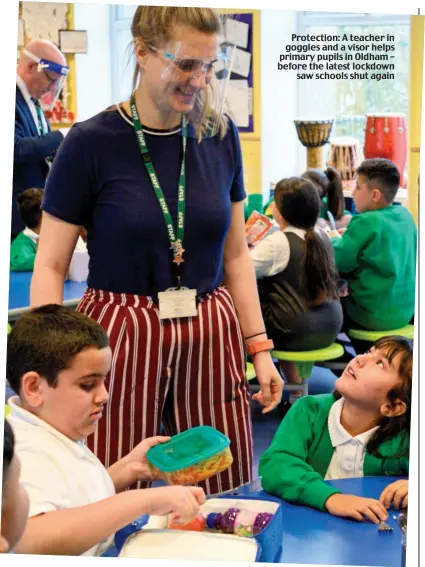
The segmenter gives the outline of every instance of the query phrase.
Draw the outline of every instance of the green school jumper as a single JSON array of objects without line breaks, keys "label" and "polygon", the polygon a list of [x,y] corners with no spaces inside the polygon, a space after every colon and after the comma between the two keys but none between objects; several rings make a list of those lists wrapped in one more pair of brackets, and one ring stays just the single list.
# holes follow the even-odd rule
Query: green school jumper
[{"label": "green school jumper", "polygon": [[[302,397],[293,405],[283,420],[270,446],[260,458],[259,475],[262,479],[262,486],[265,491],[278,496],[287,501],[313,507],[325,511],[325,501],[332,495],[341,492],[324,481],[334,450],[331,441],[327,423],[329,412],[335,400],[333,394],[322,394],[318,395]],[[381,444],[379,452],[387,458],[381,460],[366,451],[363,468],[364,476],[408,476],[409,456],[398,458],[390,457],[401,452],[408,452],[409,443],[408,438],[398,436]]]},{"label": "green school jumper", "polygon": [[10,257],[10,271],[32,271],[34,267],[34,263],[36,254],[36,245],[32,239],[21,232],[11,244]]},{"label": "green school jumper", "polygon": [[389,330],[398,328],[408,324],[414,314],[415,304],[416,253],[417,245],[417,230],[413,218],[408,210],[401,206],[390,206],[374,211],[369,211],[353,216],[341,238],[333,238],[332,243],[334,248],[336,265],[341,276],[348,281],[350,295],[346,299],[345,308],[348,316],[358,325],[371,330]]}]

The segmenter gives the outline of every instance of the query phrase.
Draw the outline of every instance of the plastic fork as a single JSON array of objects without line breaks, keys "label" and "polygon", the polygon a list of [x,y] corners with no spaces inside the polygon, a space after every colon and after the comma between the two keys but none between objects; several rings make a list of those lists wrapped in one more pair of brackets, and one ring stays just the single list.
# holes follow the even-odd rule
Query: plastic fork
[{"label": "plastic fork", "polygon": [[389,533],[393,531],[393,529],[390,525],[383,521],[382,520],[378,526],[378,532],[382,534],[384,534]]}]

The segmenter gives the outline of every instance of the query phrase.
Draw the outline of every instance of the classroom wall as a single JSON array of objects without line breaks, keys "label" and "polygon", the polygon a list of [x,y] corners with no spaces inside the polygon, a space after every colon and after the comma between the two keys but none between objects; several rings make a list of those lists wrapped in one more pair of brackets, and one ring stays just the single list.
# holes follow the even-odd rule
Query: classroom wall
[{"label": "classroom wall", "polygon": [[261,10],[261,78],[262,94],[261,117],[261,148],[262,168],[261,185],[263,193],[268,197],[270,181],[275,182],[286,176],[298,174],[298,148],[299,144],[293,120],[298,115],[298,96],[296,74],[284,71],[277,72],[277,62],[285,44],[290,42],[292,33],[296,33],[297,25],[297,13],[293,11]]},{"label": "classroom wall", "polygon": [[110,6],[106,4],[84,4],[74,3],[74,25],[76,30],[88,30],[88,54],[76,54],[77,120],[82,121],[98,113],[112,104],[112,85],[110,39],[110,23],[109,18]]},{"label": "classroom wall", "polygon": [[418,221],[418,181],[421,138],[421,120],[423,91],[423,65],[425,16],[412,16],[411,21],[410,44],[410,81],[409,94],[410,98],[409,109],[409,160],[408,164],[409,172],[408,201],[408,206],[417,224]]}]

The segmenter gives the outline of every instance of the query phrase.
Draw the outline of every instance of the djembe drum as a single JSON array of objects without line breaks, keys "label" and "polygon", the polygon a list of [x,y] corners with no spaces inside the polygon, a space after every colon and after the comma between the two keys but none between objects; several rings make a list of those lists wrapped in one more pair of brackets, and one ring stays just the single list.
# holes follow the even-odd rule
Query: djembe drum
[{"label": "djembe drum", "polygon": [[403,179],[407,158],[407,124],[405,115],[397,113],[375,113],[373,114],[366,114],[366,123],[364,153],[365,158],[385,158],[390,160],[395,163],[399,171],[401,180]]},{"label": "djembe drum", "polygon": [[349,137],[339,137],[330,140],[330,153],[328,161],[328,165],[334,168],[340,173],[344,186],[348,188],[353,188],[355,181],[355,176],[357,168],[363,160],[363,154],[360,142],[357,138]]},{"label": "djembe drum", "polygon": [[323,147],[329,140],[333,123],[333,119],[319,120],[305,120],[299,119],[294,121],[296,128],[298,137],[300,141],[307,149],[307,168],[322,169],[324,161],[323,158]]}]

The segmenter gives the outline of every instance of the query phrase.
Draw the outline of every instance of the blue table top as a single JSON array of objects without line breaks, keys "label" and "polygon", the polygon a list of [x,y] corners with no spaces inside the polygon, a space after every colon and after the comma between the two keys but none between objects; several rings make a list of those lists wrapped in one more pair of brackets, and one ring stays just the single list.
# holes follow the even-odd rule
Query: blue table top
[{"label": "blue table top", "polygon": [[[19,310],[18,314],[29,308],[30,302],[30,285],[32,276],[32,272],[10,272],[9,289],[9,311],[14,310]],[[75,283],[70,281],[66,281],[64,287],[64,304],[72,305],[76,305],[83,295],[87,287],[87,282]]]},{"label": "blue table top", "polygon": [[[388,522],[393,528],[393,532],[384,535],[379,533],[375,524],[340,518],[307,507],[294,505],[282,501],[283,511],[283,529],[282,536],[283,548],[280,563],[336,565],[401,567],[402,559],[401,531],[396,520],[399,511],[390,509]],[[393,477],[384,476],[328,481],[331,485],[340,489],[343,493],[378,499],[384,487],[398,479]],[[239,494],[254,494],[258,497],[265,493],[260,490],[252,490],[249,486],[235,491]],[[116,556],[116,548],[107,551],[104,556]]]}]

